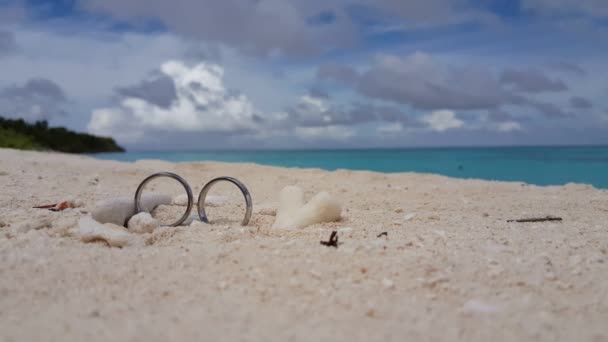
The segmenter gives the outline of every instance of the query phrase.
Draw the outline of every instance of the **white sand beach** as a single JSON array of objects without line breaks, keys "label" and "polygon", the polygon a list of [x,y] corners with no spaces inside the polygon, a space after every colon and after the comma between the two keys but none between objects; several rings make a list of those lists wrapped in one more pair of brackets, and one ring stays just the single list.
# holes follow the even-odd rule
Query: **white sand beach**
[{"label": "white sand beach", "polygon": [[[340,170],[331,172],[315,169],[291,169],[247,164],[209,163],[173,163],[154,161],[124,163],[71,155],[0,149],[0,341],[217,341],[608,341],[608,191],[578,184],[544,187],[515,183],[455,179],[433,175],[408,173],[392,174]],[[216,176],[235,176],[247,185],[253,198],[254,211],[249,226],[241,227],[243,197],[230,183],[214,188],[211,193],[227,200],[208,210],[213,223],[159,228],[152,233],[133,234],[133,244],[115,249],[102,242],[83,243],[75,234],[80,218],[88,215],[95,202],[119,196],[132,196],[143,178],[157,171],[172,171],[187,179],[197,196],[203,185]],[[297,185],[305,190],[307,200],[320,191],[327,191],[343,204],[342,220],[294,230],[271,229],[279,191],[286,185]],[[71,198],[83,201],[85,207],[56,212],[31,207]],[[506,220],[551,215],[560,217],[562,222],[517,223]],[[339,232],[339,248],[320,245],[334,229]]]}]

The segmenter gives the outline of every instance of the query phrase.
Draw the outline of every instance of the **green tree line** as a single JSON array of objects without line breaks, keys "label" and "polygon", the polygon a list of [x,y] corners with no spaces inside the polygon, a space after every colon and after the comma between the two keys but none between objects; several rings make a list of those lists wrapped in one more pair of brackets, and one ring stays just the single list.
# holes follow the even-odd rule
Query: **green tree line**
[{"label": "green tree line", "polygon": [[7,119],[0,117],[0,147],[14,148],[28,150],[50,150],[69,153],[88,153],[111,152],[124,152],[124,149],[115,142],[112,138],[106,137],[99,137],[84,133],[80,133],[74,132],[62,127],[49,127],[47,121],[38,121],[34,123],[28,123],[21,119],[15,120]]}]

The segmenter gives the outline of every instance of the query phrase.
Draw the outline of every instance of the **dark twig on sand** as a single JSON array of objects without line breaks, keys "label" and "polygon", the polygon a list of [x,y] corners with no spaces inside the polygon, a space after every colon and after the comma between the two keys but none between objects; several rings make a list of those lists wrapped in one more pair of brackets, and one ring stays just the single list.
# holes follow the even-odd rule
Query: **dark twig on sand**
[{"label": "dark twig on sand", "polygon": [[337,231],[332,231],[332,232],[328,241],[320,241],[320,244],[323,245],[330,247],[338,247],[338,240]]},{"label": "dark twig on sand", "polygon": [[50,205],[46,205],[36,206],[32,208],[39,209],[46,209],[52,211],[59,211],[64,209],[57,209],[57,205],[59,204],[48,204]]},{"label": "dark twig on sand", "polygon": [[53,208],[57,206],[57,204],[51,204],[47,205],[35,206],[32,208],[41,209],[49,209]]},{"label": "dark twig on sand", "polygon": [[377,238],[383,237],[381,236],[385,236],[388,237],[388,233],[387,232],[383,232],[379,234],[378,233]]},{"label": "dark twig on sand", "polygon": [[531,218],[523,219],[507,220],[507,222],[518,222],[522,223],[527,222],[536,222],[555,221],[562,221],[562,218],[560,217],[547,216],[543,218]]}]

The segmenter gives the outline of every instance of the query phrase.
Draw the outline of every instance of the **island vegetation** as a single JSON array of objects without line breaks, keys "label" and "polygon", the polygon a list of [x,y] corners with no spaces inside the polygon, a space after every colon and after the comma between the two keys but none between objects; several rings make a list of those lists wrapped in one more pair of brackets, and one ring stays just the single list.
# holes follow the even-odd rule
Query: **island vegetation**
[{"label": "island vegetation", "polygon": [[106,137],[100,137],[84,133],[80,133],[74,132],[62,127],[49,127],[47,121],[38,121],[34,123],[29,123],[21,119],[13,120],[0,117],[0,147],[12,148],[26,150],[49,150],[70,153],[89,153],[112,152],[124,152],[124,149],[115,142],[112,138]]}]

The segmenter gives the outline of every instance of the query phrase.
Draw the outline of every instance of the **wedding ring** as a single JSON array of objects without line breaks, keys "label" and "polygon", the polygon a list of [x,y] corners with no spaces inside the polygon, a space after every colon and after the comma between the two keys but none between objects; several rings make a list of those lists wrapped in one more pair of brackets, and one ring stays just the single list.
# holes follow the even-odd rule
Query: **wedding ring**
[{"label": "wedding ring", "polygon": [[200,218],[204,223],[209,223],[208,217],[205,212],[204,203],[205,205],[205,199],[209,191],[214,184],[221,181],[226,181],[232,183],[238,187],[243,194],[245,200],[246,206],[246,211],[245,216],[241,224],[242,226],[246,226],[249,222],[252,212],[252,202],[250,194],[248,190],[244,184],[238,180],[234,178],[230,177],[218,177],[208,182],[203,188],[200,193],[197,204],[198,212]]},{"label": "wedding ring", "polygon": [[193,206],[193,194],[191,189],[187,182],[181,177],[173,173],[167,172],[159,172],[151,175],[144,179],[138,187],[135,196],[135,214],[139,213],[145,210],[141,204],[141,197],[144,187],[152,180],[156,178],[162,177],[166,177],[171,178],[176,180],[185,188],[188,198],[188,202],[187,207],[182,217],[177,220],[171,224],[162,226],[178,226],[184,222],[189,217],[191,210]]}]

